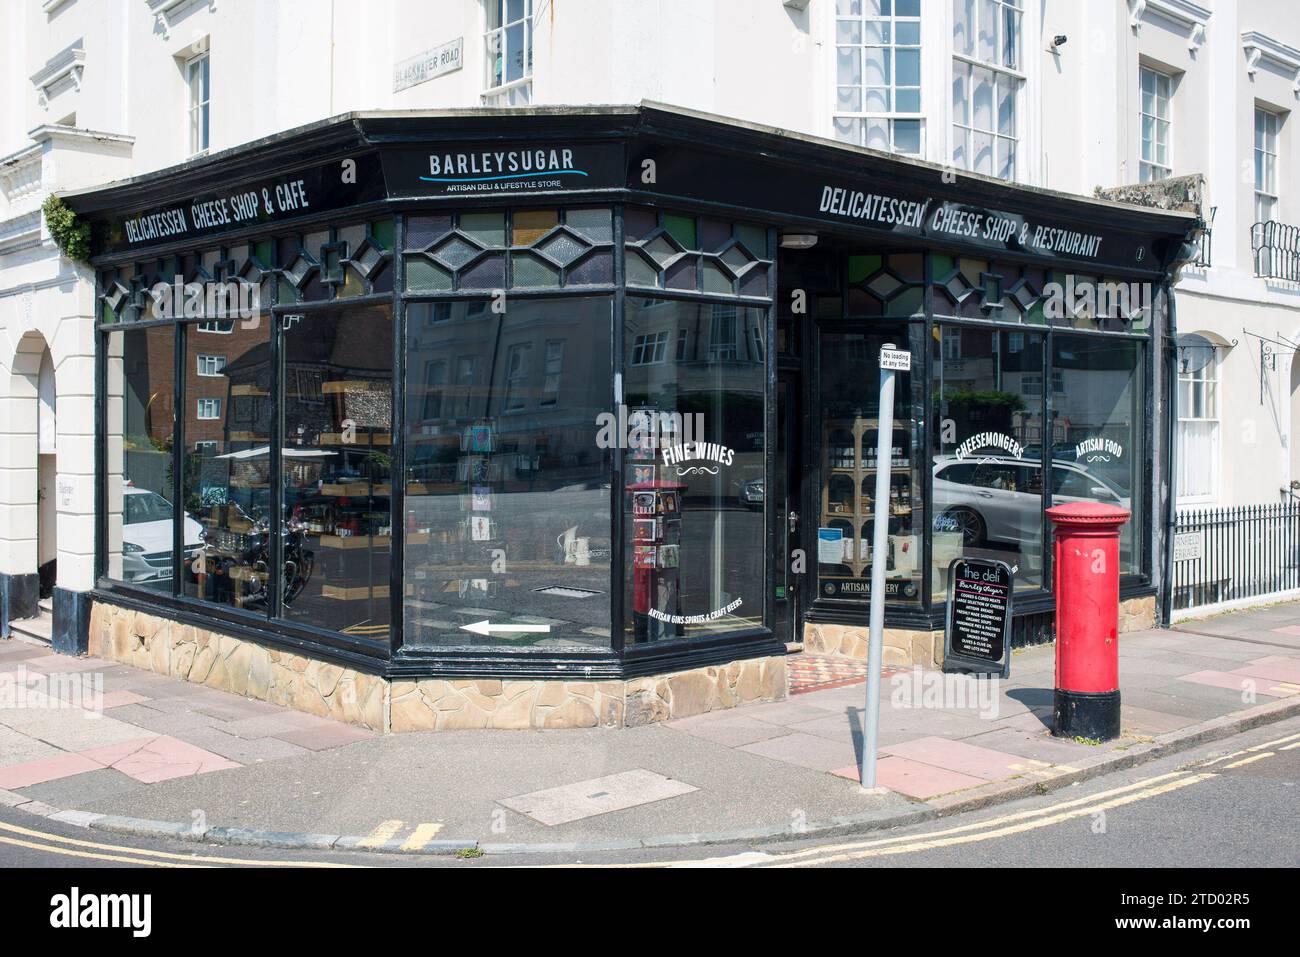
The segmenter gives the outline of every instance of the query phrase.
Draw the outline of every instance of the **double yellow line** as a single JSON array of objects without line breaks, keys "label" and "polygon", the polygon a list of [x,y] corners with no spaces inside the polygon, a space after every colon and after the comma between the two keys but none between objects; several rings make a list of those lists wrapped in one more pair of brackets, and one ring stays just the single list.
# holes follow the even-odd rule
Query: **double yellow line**
[{"label": "double yellow line", "polygon": [[1300,742],[1298,733],[1205,761],[1190,768],[1151,777],[1119,787],[1037,809],[1023,811],[923,834],[871,839],[826,845],[787,853],[746,852],[741,854],[690,860],[664,861],[620,866],[679,867],[796,867],[819,866],[878,857],[891,856],[976,843],[1014,835],[1081,818],[1173,792],[1216,777],[1217,771],[1207,769],[1222,763],[1221,769],[1237,768],[1275,755],[1279,751],[1294,749]]},{"label": "double yellow line", "polygon": [[187,868],[214,866],[305,867],[346,868],[354,865],[333,862],[264,860],[159,851],[78,839],[0,822],[0,844],[21,847],[46,853],[112,863],[154,867]]}]

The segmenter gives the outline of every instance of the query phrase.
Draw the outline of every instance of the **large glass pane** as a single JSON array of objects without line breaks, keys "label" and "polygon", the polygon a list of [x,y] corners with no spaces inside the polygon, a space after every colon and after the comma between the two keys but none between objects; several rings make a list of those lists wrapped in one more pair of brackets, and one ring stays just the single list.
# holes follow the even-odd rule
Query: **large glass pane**
[{"label": "large glass pane", "polygon": [[[879,351],[887,341],[909,349],[908,326],[875,323],[870,326],[855,324],[835,329],[823,328],[819,337],[820,361],[820,388],[818,420],[821,430],[821,487],[817,493],[816,555],[819,599],[865,601],[869,600],[879,428]],[[920,515],[920,457],[914,443],[910,373],[897,373],[892,423],[891,473],[886,584],[886,600],[913,604],[921,599],[920,530],[912,518]]]},{"label": "large glass pane", "polygon": [[282,614],[286,619],[360,637],[384,639],[388,636],[389,585],[393,322],[391,306],[377,305],[279,316],[283,332],[283,570],[281,576]]},{"label": "large glass pane", "polygon": [[1144,568],[1140,534],[1145,518],[1146,499],[1142,484],[1144,394],[1141,344],[1131,340],[1118,340],[1097,336],[1057,335],[1054,340],[1052,364],[1061,391],[1054,396],[1052,457],[1053,461],[1052,493],[1054,503],[1084,500],[1098,501],[1132,510],[1132,517],[1121,529],[1121,574],[1140,574]]},{"label": "large glass pane", "polygon": [[494,311],[488,301],[409,305],[407,319],[407,392],[404,641],[411,646],[483,645],[503,649],[607,649],[610,644],[610,442],[602,430],[602,414],[610,410],[612,305],[608,297],[512,301],[504,312]]},{"label": "large glass pane", "polygon": [[[625,392],[629,426],[622,500],[625,526],[625,633],[630,644],[756,628],[763,624],[764,525],[760,491],[765,471],[765,309],[631,298],[627,301],[625,338],[628,346]],[[637,341],[654,341],[661,332],[675,345],[663,361],[632,363]]]},{"label": "large glass pane", "polygon": [[[173,454],[175,330],[170,326],[111,333],[108,339],[108,363],[106,420],[108,461],[107,488],[108,516],[108,578],[170,593],[175,566],[173,551]],[[200,545],[200,525],[187,513],[183,524],[187,553]]]},{"label": "large glass pane", "polygon": [[946,600],[948,568],[953,560],[963,556],[1001,560],[1013,568],[1017,591],[1042,588],[1043,554],[1042,530],[1043,490],[1043,338],[1040,334],[942,326],[932,344],[934,388],[933,441],[932,580],[935,600]]},{"label": "large glass pane", "polygon": [[182,423],[184,508],[201,525],[203,546],[199,554],[187,561],[183,582],[184,595],[214,602],[266,611],[268,598],[269,534],[273,514],[270,490],[270,447],[272,419],[274,414],[268,316],[235,321],[229,333],[218,333],[210,323],[189,325],[184,362],[187,405]]}]

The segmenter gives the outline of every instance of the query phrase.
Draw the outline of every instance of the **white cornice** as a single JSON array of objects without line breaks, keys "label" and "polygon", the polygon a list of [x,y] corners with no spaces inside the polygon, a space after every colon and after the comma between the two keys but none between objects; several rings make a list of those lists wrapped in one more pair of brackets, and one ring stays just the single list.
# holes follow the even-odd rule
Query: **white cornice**
[{"label": "white cornice", "polygon": [[1205,42],[1207,26],[1212,13],[1210,9],[1188,0],[1128,0],[1129,22],[1134,32],[1140,34],[1144,16],[1148,12],[1157,14],[1187,29],[1188,33],[1188,51],[1194,55]]},{"label": "white cornice", "polygon": [[1293,75],[1293,90],[1300,94],[1300,50],[1257,32],[1250,31],[1241,33],[1242,44],[1247,60],[1247,72],[1250,77],[1254,77],[1261,62],[1269,63]]},{"label": "white cornice", "polygon": [[38,93],[38,100],[42,108],[48,108],[50,90],[65,80],[69,80],[79,92],[86,55],[80,38],[47,61],[43,68],[30,78]]},{"label": "white cornice", "polygon": [[145,0],[150,12],[154,16],[156,24],[160,29],[164,39],[170,39],[172,29],[181,10],[195,4],[206,3],[210,11],[215,12],[216,8],[216,0]]}]

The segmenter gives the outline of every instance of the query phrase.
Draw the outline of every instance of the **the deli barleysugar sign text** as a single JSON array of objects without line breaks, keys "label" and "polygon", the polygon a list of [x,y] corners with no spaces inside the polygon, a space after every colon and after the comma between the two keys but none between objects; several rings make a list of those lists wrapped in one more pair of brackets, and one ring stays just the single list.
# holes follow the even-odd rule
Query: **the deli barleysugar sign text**
[{"label": "the deli barleysugar sign text", "polygon": [[946,235],[962,240],[1001,245],[1011,243],[1022,248],[1050,254],[1096,258],[1101,250],[1102,236],[1046,225],[1033,225],[1020,216],[996,212],[949,202],[936,203],[933,199],[912,200],[825,185],[822,190],[819,211],[852,220],[915,229],[927,235]]}]

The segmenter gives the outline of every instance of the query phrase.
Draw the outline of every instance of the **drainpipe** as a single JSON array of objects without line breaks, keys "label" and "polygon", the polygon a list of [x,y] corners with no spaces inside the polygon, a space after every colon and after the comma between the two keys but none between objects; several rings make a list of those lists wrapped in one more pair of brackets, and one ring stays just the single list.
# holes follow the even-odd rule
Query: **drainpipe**
[{"label": "drainpipe", "polygon": [[1166,628],[1171,625],[1174,558],[1174,535],[1177,493],[1177,424],[1178,418],[1176,298],[1174,294],[1174,286],[1181,268],[1195,258],[1206,223],[1199,219],[1182,244],[1174,247],[1174,253],[1166,265],[1165,274],[1170,277],[1165,287],[1168,305],[1166,340],[1164,348],[1165,382],[1168,393],[1168,420],[1169,424],[1165,467],[1169,492],[1164,508],[1163,523],[1165,534],[1161,581],[1164,587],[1160,591],[1158,616],[1160,626]]},{"label": "drainpipe", "polygon": [[1164,586],[1160,592],[1159,625],[1167,629],[1171,624],[1174,560],[1174,532],[1176,516],[1177,480],[1177,428],[1178,414],[1176,298],[1173,293],[1173,281],[1166,285],[1168,323],[1167,338],[1164,350],[1165,378],[1168,396],[1168,433],[1166,463],[1169,491],[1164,510],[1163,523],[1165,534],[1163,564],[1161,579]]}]

